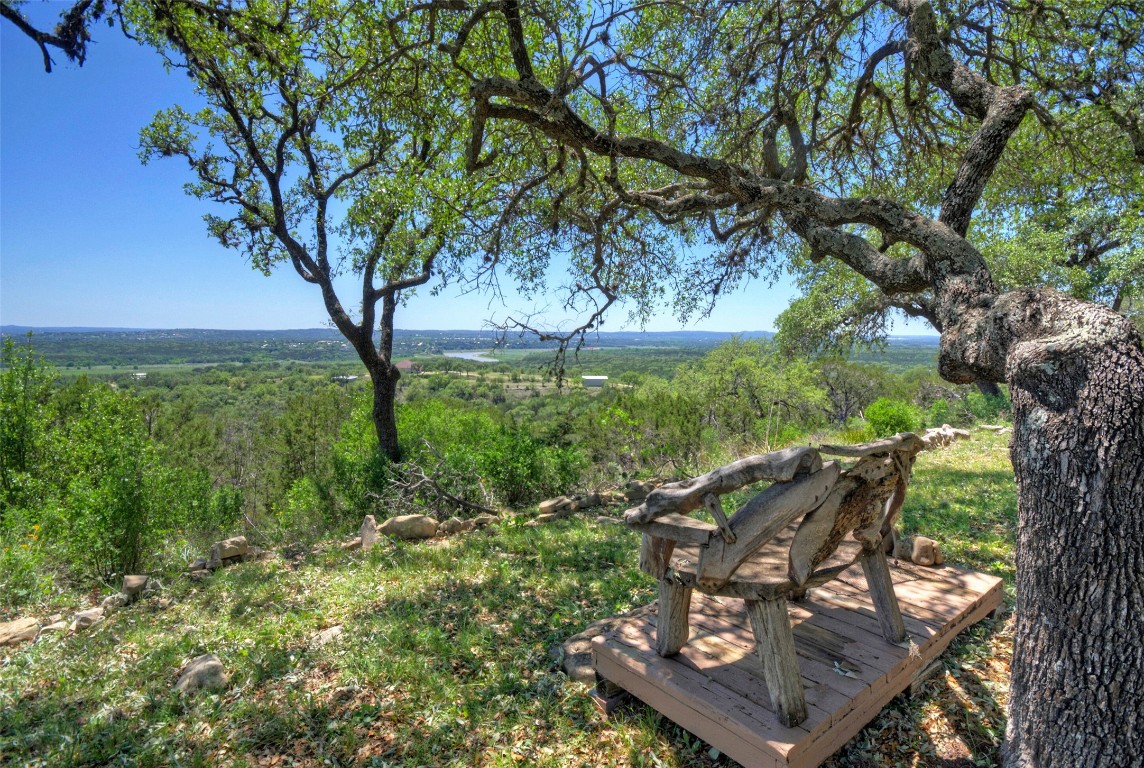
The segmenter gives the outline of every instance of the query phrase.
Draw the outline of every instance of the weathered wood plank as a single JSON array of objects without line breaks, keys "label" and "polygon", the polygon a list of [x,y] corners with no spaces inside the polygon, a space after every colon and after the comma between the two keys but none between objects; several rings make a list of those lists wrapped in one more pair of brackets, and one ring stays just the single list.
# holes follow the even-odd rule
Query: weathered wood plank
[{"label": "weathered wood plank", "polygon": [[688,620],[692,589],[668,579],[662,579],[659,583],[659,599],[657,613],[657,626],[656,649],[658,654],[663,657],[674,656],[687,641],[689,632]]},{"label": "weathered wood plank", "polygon": [[836,462],[828,462],[818,471],[788,483],[776,483],[754,497],[735,513],[728,524],[733,534],[734,542],[713,538],[707,546],[700,549],[698,565],[698,580],[705,590],[716,589],[724,584],[740,569],[744,562],[791,524],[795,520],[821,504],[839,479],[840,465]]},{"label": "weathered wood plank", "polygon": [[647,535],[669,539],[675,542],[702,545],[706,544],[716,532],[717,528],[703,521],[680,514],[669,514],[646,523],[632,524],[630,527]]},{"label": "weathered wood plank", "polygon": [[[816,684],[826,684],[841,697],[853,697],[867,686],[857,677],[850,677],[840,674],[838,670],[852,665],[842,650],[852,641],[834,632],[803,624],[794,626],[796,653],[800,659],[800,671],[805,679]],[[740,606],[740,610],[730,621],[716,613],[693,610],[690,619],[693,643],[697,637],[705,638],[711,636],[717,637],[721,642],[734,646],[740,655],[747,656],[754,653],[755,641],[753,633],[741,623],[745,614],[745,606]],[[861,671],[855,666],[854,672]]]},{"label": "weathered wood plank", "polygon": [[776,713],[783,725],[794,726],[807,719],[807,709],[785,599],[762,601],[745,601],[747,612],[757,641],[756,652],[763,663],[766,681]]},{"label": "weathered wood plank", "polygon": [[881,626],[883,637],[890,643],[902,642],[907,634],[889,573],[885,554],[880,548],[873,552],[863,553],[859,558],[865,575],[871,597]]},{"label": "weathered wood plank", "polygon": [[641,506],[627,511],[624,516],[627,523],[645,523],[669,513],[683,514],[703,507],[702,497],[709,493],[724,494],[761,481],[787,482],[803,472],[815,472],[821,468],[822,462],[817,450],[807,447],[793,447],[762,455],[751,456],[713,470],[699,477],[663,485],[651,492]]},{"label": "weathered wood plank", "polygon": [[[728,640],[718,633],[703,629],[697,632],[693,617],[693,632],[689,642],[674,659],[686,665],[770,713],[774,718],[774,708],[765,679],[763,664],[754,651],[753,637],[749,649]],[[835,712],[848,706],[851,696],[807,677],[805,668],[812,665],[799,664],[803,674],[803,688],[809,716],[798,727],[812,737],[829,728]],[[653,630],[645,623],[625,625],[622,634],[626,639],[647,643],[647,634]],[[849,678],[839,678],[852,682]]]},{"label": "weathered wood plank", "polygon": [[[870,637],[869,644],[881,647],[886,643],[881,631],[874,607],[867,592],[859,593],[851,588],[836,581],[812,591],[806,601],[808,609],[819,615],[838,619],[844,625],[853,627],[853,631],[867,633]],[[917,606],[909,605],[902,612],[902,618],[911,639],[917,642],[938,634],[944,624],[939,621],[935,622],[931,617],[922,618],[917,615]]]},{"label": "weathered wood plank", "polygon": [[[655,663],[659,657],[628,646],[607,635],[593,639],[593,655],[600,673],[671,719],[744,765],[776,766],[780,768],[786,765],[785,757],[790,748],[806,736],[805,730],[782,728],[769,713],[744,704],[744,700],[677,662],[665,660]],[[762,720],[756,715],[763,711]]]},{"label": "weathered wood plank", "polygon": [[[746,559],[732,575],[730,581],[717,589],[706,589],[709,594],[747,599],[770,599],[787,594],[798,586],[790,578],[788,572],[788,548],[798,527],[797,520],[779,532],[769,544]],[[803,586],[815,586],[830,580],[854,563],[861,551],[861,545],[852,540],[841,542],[832,554],[816,568],[813,574],[804,582]],[[674,550],[671,560],[671,569],[681,581],[695,587],[699,587],[698,574],[702,549],[693,545],[680,545]],[[713,549],[720,546],[720,539],[715,538],[712,543]]]},{"label": "weathered wood plank", "polygon": [[663,578],[670,564],[671,556],[677,544],[674,540],[653,535],[645,532],[641,538],[639,566],[642,571],[651,575],[658,580]]}]

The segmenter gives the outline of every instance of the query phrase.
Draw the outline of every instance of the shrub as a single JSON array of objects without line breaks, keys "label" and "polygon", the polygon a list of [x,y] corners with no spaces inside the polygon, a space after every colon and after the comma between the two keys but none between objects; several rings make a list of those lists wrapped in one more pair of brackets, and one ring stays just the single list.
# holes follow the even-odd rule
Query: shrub
[{"label": "shrub", "polygon": [[857,444],[867,442],[873,439],[874,436],[872,428],[868,424],[860,426],[851,426],[843,430],[840,434],[839,439],[844,444]]},{"label": "shrub", "polygon": [[951,423],[952,418],[952,410],[947,400],[940,398],[932,403],[927,414],[927,423],[932,427],[940,427],[944,424]]},{"label": "shrub", "polygon": [[978,420],[992,421],[1011,410],[1011,401],[1006,395],[990,396],[977,391],[972,391],[967,395],[966,406],[971,415]]},{"label": "shrub", "polygon": [[337,513],[356,518],[373,511],[373,497],[384,492],[390,479],[389,460],[380,452],[372,415],[372,400],[370,395],[362,395],[347,421],[342,424],[339,437],[332,448],[334,502],[337,506]]},{"label": "shrub", "polygon": [[287,493],[284,502],[278,514],[278,522],[282,531],[287,537],[311,540],[320,537],[331,524],[331,504],[311,478],[303,477],[295,481]]},{"label": "shrub", "polygon": [[886,437],[901,432],[907,432],[919,430],[921,423],[921,418],[916,408],[908,403],[883,397],[876,400],[865,409],[865,416],[873,432],[875,437]]},{"label": "shrub", "polygon": [[145,568],[164,536],[178,526],[196,523],[200,511],[210,508],[209,485],[204,479],[186,475],[161,463],[155,445],[149,440],[137,402],[131,397],[102,386],[94,386],[84,392],[71,418],[52,434],[55,474],[68,480],[58,488],[58,505],[66,511],[62,519],[51,526],[65,529],[55,540],[78,575],[107,579],[114,574],[135,573]]},{"label": "shrub", "polygon": [[565,492],[579,480],[584,461],[575,447],[559,447],[546,444],[507,422],[497,412],[442,400],[424,400],[403,405],[398,411],[398,426],[403,456],[436,475],[435,479],[449,492],[468,501],[486,505],[491,501],[511,506],[523,505],[552,494]]},{"label": "shrub", "polygon": [[43,542],[44,532],[40,523],[31,522],[32,517],[26,510],[10,509],[0,530],[0,606],[10,608],[41,601],[51,593],[52,580],[48,572],[46,555]]}]

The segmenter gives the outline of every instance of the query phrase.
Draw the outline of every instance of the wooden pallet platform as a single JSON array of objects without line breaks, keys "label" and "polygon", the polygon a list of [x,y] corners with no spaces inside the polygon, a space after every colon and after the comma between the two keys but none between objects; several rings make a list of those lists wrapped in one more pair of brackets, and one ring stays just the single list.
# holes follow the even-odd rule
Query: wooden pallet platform
[{"label": "wooden pallet platform", "polygon": [[811,590],[803,601],[788,604],[810,717],[794,729],[781,726],[773,712],[742,600],[693,594],[690,616],[691,637],[678,656],[664,659],[655,653],[655,614],[635,617],[591,642],[598,675],[631,693],[748,768],[815,768],[841,747],[926,669],[960,632],[988,616],[1003,603],[1002,579],[950,566],[923,568],[904,563],[891,565],[891,575],[910,639],[900,646],[887,643],[882,636],[860,566],[854,566],[839,579]]}]

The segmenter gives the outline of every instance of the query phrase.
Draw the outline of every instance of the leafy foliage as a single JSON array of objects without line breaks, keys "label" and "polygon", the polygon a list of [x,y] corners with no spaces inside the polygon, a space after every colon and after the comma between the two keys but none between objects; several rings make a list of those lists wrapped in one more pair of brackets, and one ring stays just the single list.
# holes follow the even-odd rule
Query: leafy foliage
[{"label": "leafy foliage", "polygon": [[869,423],[876,437],[887,437],[902,432],[915,432],[920,428],[922,421],[916,408],[907,403],[886,398],[878,398],[865,409],[865,418]]},{"label": "leafy foliage", "polygon": [[577,485],[584,464],[579,452],[575,448],[549,446],[532,437],[525,431],[498,417],[493,411],[442,400],[423,400],[405,405],[399,410],[399,424],[406,441],[402,451],[413,463],[434,468],[439,479],[453,495],[484,505],[499,504],[517,507],[568,491]]}]

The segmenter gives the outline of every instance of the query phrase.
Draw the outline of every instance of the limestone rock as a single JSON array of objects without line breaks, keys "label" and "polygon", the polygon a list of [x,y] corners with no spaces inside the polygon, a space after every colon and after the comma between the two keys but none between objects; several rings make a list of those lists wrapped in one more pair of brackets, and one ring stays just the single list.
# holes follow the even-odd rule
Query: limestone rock
[{"label": "limestone rock", "polygon": [[921,437],[923,444],[928,448],[936,448],[945,447],[951,444],[957,440],[962,440],[969,439],[971,435],[968,430],[953,428],[948,424],[944,424],[939,428],[932,428],[927,430]]},{"label": "limestone rock", "polygon": [[109,615],[119,608],[126,606],[131,601],[128,595],[124,593],[117,593],[104,598],[100,606],[103,610],[105,615]]},{"label": "limestone rock", "polygon": [[192,572],[205,569],[208,564],[208,559],[200,557],[193,561],[188,566],[188,572]]},{"label": "limestone rock", "polygon": [[911,561],[918,565],[925,566],[931,566],[942,563],[945,559],[941,556],[940,549],[940,545],[934,540],[928,537],[922,536],[916,536],[913,541],[911,556]]},{"label": "limestone rock", "polygon": [[539,514],[532,522],[536,523],[538,525],[549,523],[560,519],[560,515],[553,513]]},{"label": "limestone rock", "polygon": [[103,620],[105,611],[103,607],[97,607],[76,613],[73,619],[73,627],[76,629],[85,629],[94,625]]},{"label": "limestone rock", "polygon": [[415,515],[403,515],[387,519],[379,528],[380,532],[392,537],[402,539],[418,539],[431,538],[436,534],[438,525],[436,520],[425,515],[413,514]]},{"label": "limestone rock", "polygon": [[366,515],[359,530],[359,537],[363,551],[369,551],[376,544],[379,539],[378,527],[374,515]]},{"label": "limestone rock", "polygon": [[500,521],[500,518],[495,515],[484,513],[472,519],[475,525],[482,528]]},{"label": "limestone rock", "polygon": [[445,535],[450,535],[460,532],[464,526],[464,521],[457,517],[453,516],[440,523],[438,527],[438,533]]},{"label": "limestone rock", "polygon": [[555,498],[544,501],[539,504],[539,510],[540,514],[549,514],[557,512],[568,507],[572,504],[572,500],[565,496],[560,496]]},{"label": "limestone rock", "polygon": [[40,629],[40,635],[59,632],[66,632],[70,626],[66,621],[58,620],[47,625]]},{"label": "limestone rock", "polygon": [[25,617],[13,621],[0,623],[0,646],[35,640],[40,629],[40,623],[35,618]]},{"label": "limestone rock", "polygon": [[224,667],[217,655],[213,654],[204,654],[193,659],[184,669],[174,687],[177,692],[184,694],[189,694],[201,689],[210,690],[220,690],[225,689],[229,681]]},{"label": "limestone rock", "polygon": [[206,568],[198,569],[192,571],[188,574],[191,579],[195,581],[200,581],[204,580],[210,576],[212,572]]},{"label": "limestone rock", "polygon": [[606,515],[598,515],[596,518],[597,523],[605,525],[609,525],[624,526],[622,519]]},{"label": "limestone rock", "polygon": [[239,560],[250,552],[250,547],[245,536],[238,536],[215,542],[211,547],[208,557],[207,568],[214,570],[226,564]]},{"label": "limestone rock", "polygon": [[148,576],[144,575],[125,575],[123,581],[122,593],[132,600],[138,597],[147,585],[150,580]]},{"label": "limestone rock", "polygon": [[334,625],[319,632],[310,638],[310,645],[315,648],[319,648],[338,639],[343,634],[344,628],[342,625]]},{"label": "limestone rock", "polygon": [[646,615],[654,611],[654,606],[641,606],[623,615],[598,620],[589,625],[585,630],[572,636],[562,643],[549,649],[550,658],[562,665],[566,673],[572,679],[590,686],[595,683],[595,671],[591,647],[591,640],[598,635],[611,631],[621,624],[633,617]]},{"label": "limestone rock", "polygon": [[655,482],[647,481],[631,480],[628,485],[624,495],[627,501],[632,502],[643,501],[651,491],[657,487]]},{"label": "limestone rock", "polygon": [[354,551],[362,548],[363,542],[361,537],[356,537],[341,544],[341,549],[348,551]]}]

